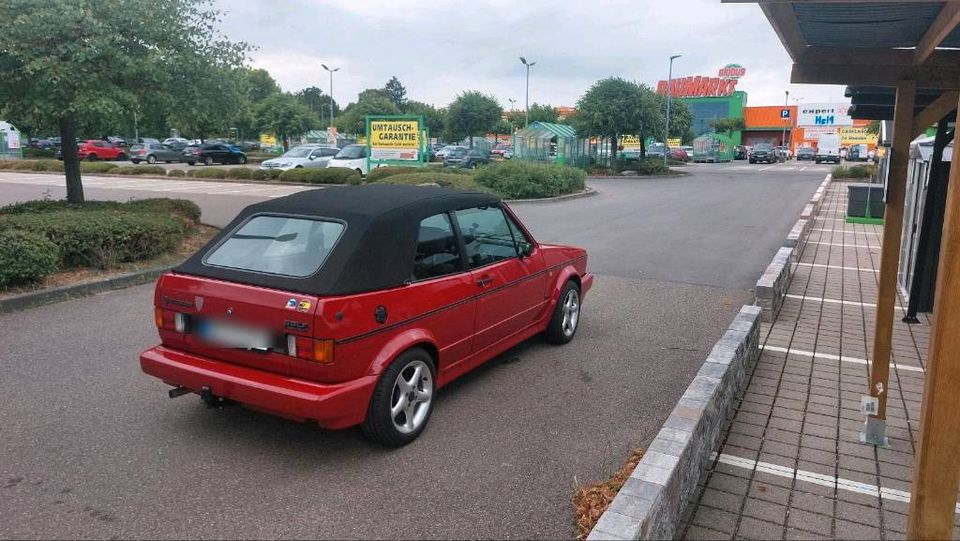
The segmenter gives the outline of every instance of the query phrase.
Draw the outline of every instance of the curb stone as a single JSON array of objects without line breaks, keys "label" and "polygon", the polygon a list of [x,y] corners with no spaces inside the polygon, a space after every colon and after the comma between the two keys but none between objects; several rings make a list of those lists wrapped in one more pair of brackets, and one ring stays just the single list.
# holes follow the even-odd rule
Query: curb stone
[{"label": "curb stone", "polygon": [[702,471],[721,436],[721,426],[742,390],[759,356],[760,307],[747,305],[742,308],[728,329],[712,350],[630,476],[588,536],[588,540],[672,539],[687,501],[695,491]]},{"label": "curb stone", "polygon": [[170,269],[175,265],[167,265],[89,282],[53,288],[20,294],[4,299],[0,299],[0,313],[11,313],[48,304],[52,304],[107,291],[121,289],[136,285],[140,285],[154,281],[163,273]]}]

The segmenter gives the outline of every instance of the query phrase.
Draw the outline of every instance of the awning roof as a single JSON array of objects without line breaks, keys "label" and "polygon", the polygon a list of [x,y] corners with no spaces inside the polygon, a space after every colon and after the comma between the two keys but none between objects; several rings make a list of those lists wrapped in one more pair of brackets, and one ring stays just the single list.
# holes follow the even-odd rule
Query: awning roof
[{"label": "awning roof", "polygon": [[523,138],[553,138],[554,136],[576,138],[576,131],[571,126],[564,124],[541,122],[537,121],[532,123],[526,128],[517,132],[516,136]]},{"label": "awning roof", "polygon": [[892,87],[902,80],[915,80],[919,89],[954,90],[960,88],[960,40],[960,1],[890,0],[721,0],[730,3],[758,3],[794,62],[791,79],[793,83],[842,84]]}]

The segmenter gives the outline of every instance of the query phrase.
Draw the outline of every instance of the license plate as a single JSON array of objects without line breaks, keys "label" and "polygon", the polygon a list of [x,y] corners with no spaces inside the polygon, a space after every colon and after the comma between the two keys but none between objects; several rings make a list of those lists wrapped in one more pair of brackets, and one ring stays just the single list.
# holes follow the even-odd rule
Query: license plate
[{"label": "license plate", "polygon": [[197,335],[203,341],[221,347],[230,348],[267,350],[271,346],[272,340],[271,334],[267,331],[251,327],[216,321],[204,320],[197,326]]}]

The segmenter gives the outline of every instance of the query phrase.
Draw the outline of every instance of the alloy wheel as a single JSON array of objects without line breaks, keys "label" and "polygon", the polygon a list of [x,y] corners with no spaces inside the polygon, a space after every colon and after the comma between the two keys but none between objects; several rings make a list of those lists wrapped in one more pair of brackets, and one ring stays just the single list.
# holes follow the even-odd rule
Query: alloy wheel
[{"label": "alloy wheel", "polygon": [[576,329],[579,319],[579,312],[580,308],[579,295],[576,289],[570,289],[563,300],[561,328],[565,336],[572,336]]},{"label": "alloy wheel", "polygon": [[412,360],[399,373],[394,383],[390,404],[390,416],[396,430],[401,433],[408,434],[417,430],[423,425],[427,418],[432,404],[433,386],[432,374],[427,364],[421,360]]}]

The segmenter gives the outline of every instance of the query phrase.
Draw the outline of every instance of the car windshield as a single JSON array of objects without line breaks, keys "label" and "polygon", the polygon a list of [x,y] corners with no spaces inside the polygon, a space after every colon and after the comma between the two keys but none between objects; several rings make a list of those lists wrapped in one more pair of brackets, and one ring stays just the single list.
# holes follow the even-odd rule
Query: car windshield
[{"label": "car windshield", "polygon": [[283,155],[282,157],[289,158],[306,158],[310,153],[314,149],[311,147],[297,147],[292,149]]},{"label": "car windshield", "polygon": [[450,157],[462,157],[466,155],[467,154],[467,150],[462,148],[455,148],[451,150],[446,154]]},{"label": "car windshield", "polygon": [[364,151],[366,147],[363,145],[350,145],[340,150],[335,157],[335,159],[359,159],[364,157]]},{"label": "car windshield", "polygon": [[345,229],[344,224],[338,222],[281,216],[268,216],[262,215],[253,217],[234,232],[205,258],[205,265],[231,268],[246,271],[296,277],[304,277],[317,273]]},{"label": "car windshield", "polygon": [[757,150],[764,151],[768,151],[772,149],[772,146],[769,144],[760,143],[755,145],[754,148],[755,152]]}]

